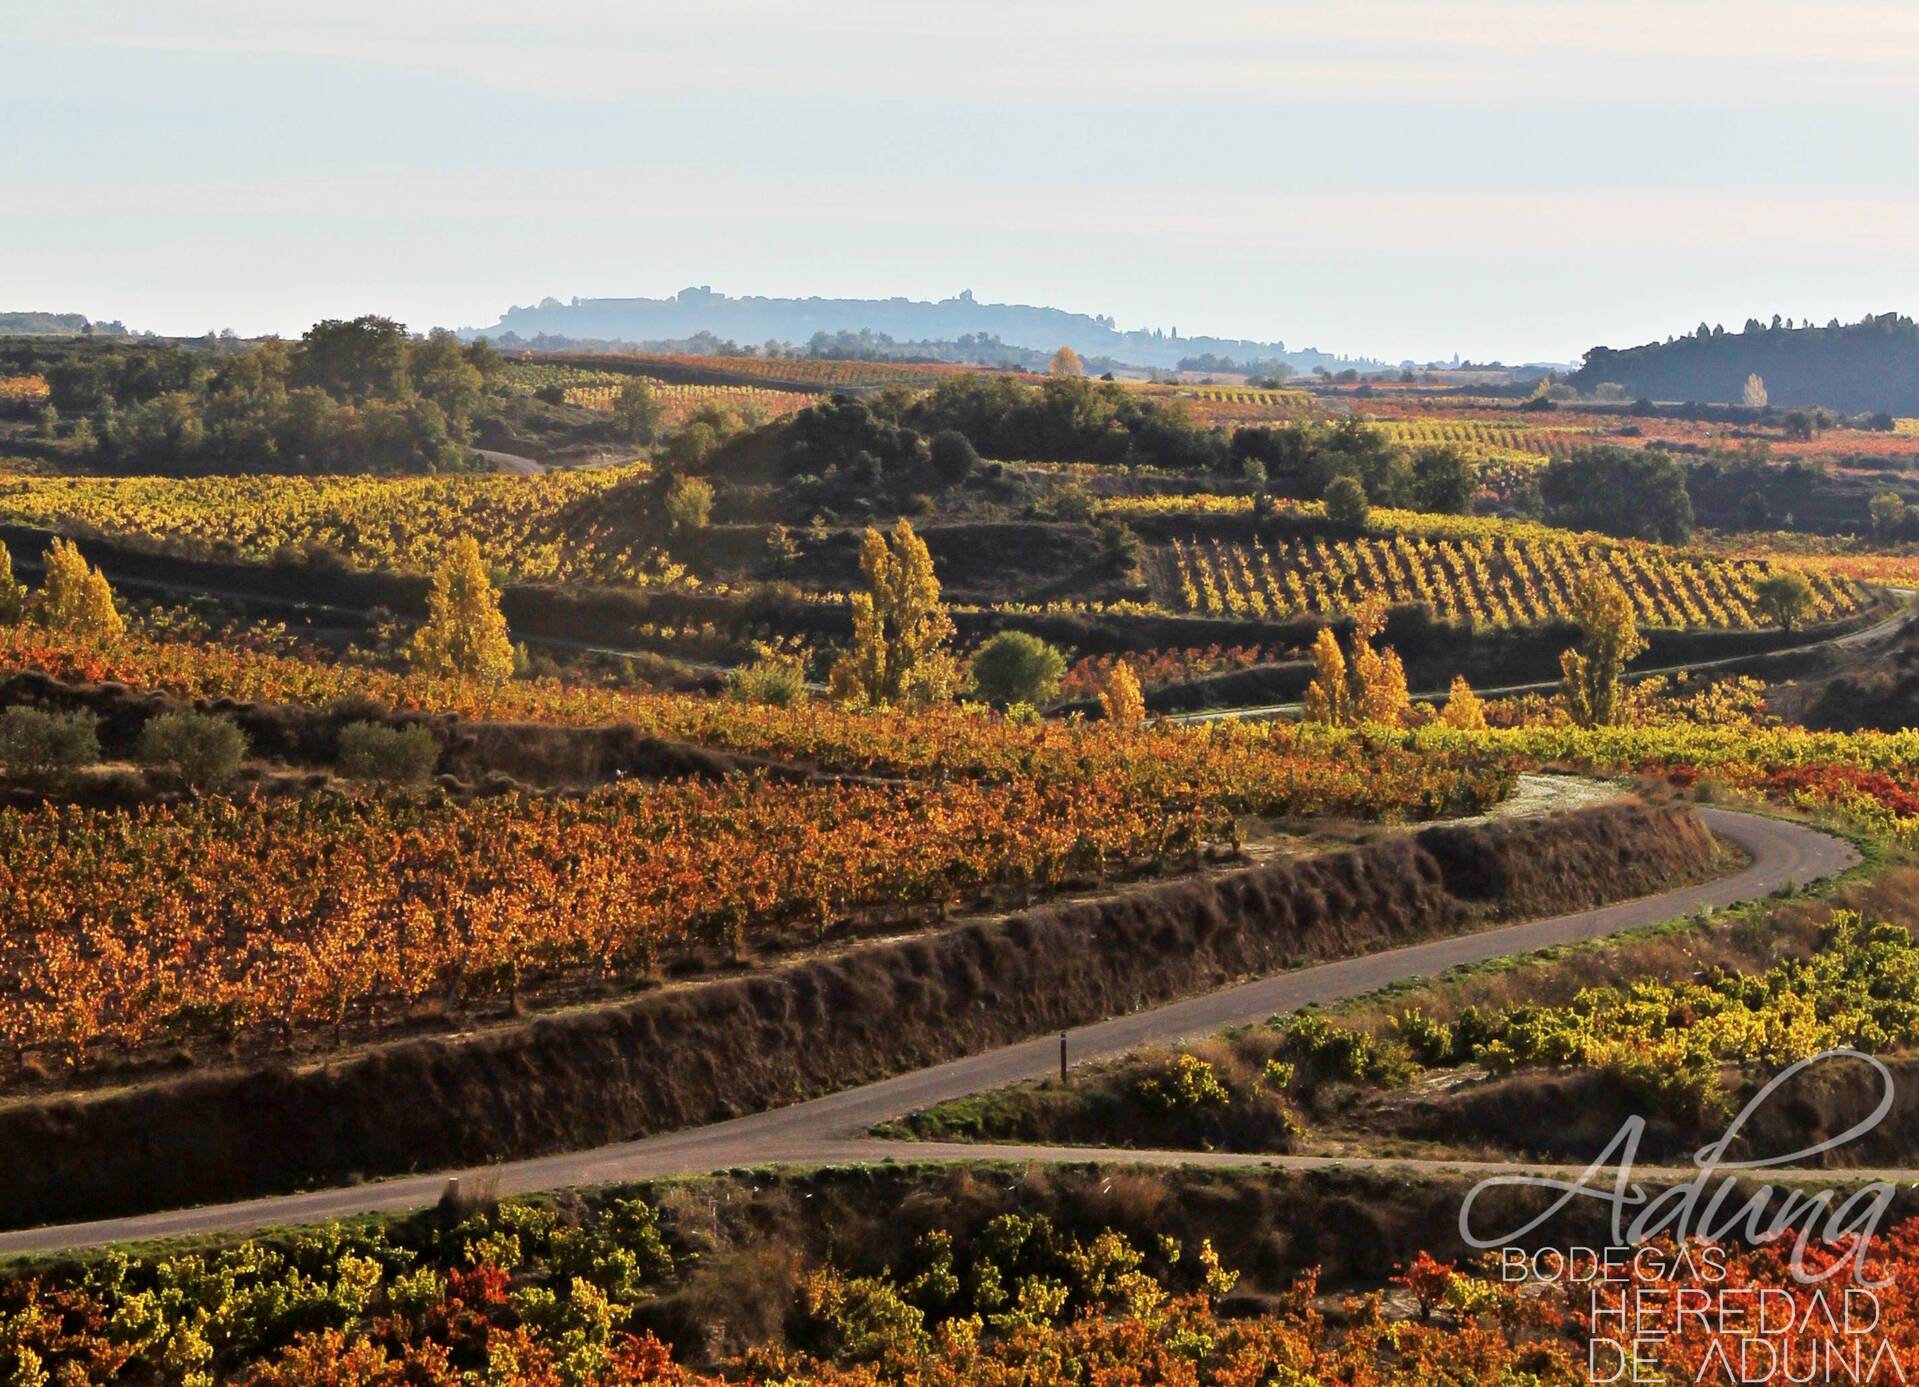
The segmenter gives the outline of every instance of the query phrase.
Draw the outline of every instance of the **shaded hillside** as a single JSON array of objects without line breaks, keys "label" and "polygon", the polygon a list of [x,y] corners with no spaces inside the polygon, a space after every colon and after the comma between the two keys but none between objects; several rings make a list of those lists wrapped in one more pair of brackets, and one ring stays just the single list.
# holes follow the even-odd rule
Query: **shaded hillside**
[{"label": "shaded hillside", "polygon": [[1775,406],[1824,406],[1848,412],[1919,413],[1919,329],[1910,317],[1886,313],[1852,325],[1820,328],[1763,327],[1754,319],[1738,334],[1704,327],[1680,339],[1625,349],[1594,347],[1569,382],[1584,392],[1605,382],[1621,385],[1633,396],[1666,401],[1742,401],[1748,377],[1757,374],[1765,384],[1769,403]]}]

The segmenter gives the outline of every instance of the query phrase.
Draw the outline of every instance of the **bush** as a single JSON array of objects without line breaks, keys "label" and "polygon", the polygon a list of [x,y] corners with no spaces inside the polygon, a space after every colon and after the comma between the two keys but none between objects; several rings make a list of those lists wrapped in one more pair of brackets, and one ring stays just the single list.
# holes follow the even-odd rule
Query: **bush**
[{"label": "bush", "polygon": [[665,494],[665,510],[674,530],[691,531],[705,528],[709,522],[713,503],[713,489],[709,483],[697,477],[679,476],[671,482]]},{"label": "bush", "polygon": [[725,678],[728,694],[738,701],[784,707],[801,701],[807,694],[804,655],[787,652],[762,644],[753,663],[730,670]]},{"label": "bush", "polygon": [[96,763],[100,759],[96,717],[89,712],[54,713],[27,707],[10,707],[0,714],[0,761],[10,772],[37,780],[51,780],[73,770]]},{"label": "bush", "polygon": [[1327,485],[1324,495],[1327,519],[1332,523],[1343,528],[1356,530],[1364,527],[1369,513],[1369,505],[1366,491],[1358,480],[1349,476],[1338,476]]},{"label": "bush", "polygon": [[974,654],[971,668],[975,688],[982,698],[1001,707],[1022,703],[1036,706],[1046,703],[1056,695],[1065,671],[1065,658],[1055,647],[1025,632],[1007,631],[994,636]]},{"label": "bush", "polygon": [[341,730],[336,764],[343,777],[397,787],[423,784],[431,777],[438,763],[440,748],[429,727],[416,723],[398,729],[374,721],[357,721]]},{"label": "bush", "polygon": [[163,772],[191,791],[202,792],[218,788],[233,777],[246,753],[248,744],[242,730],[226,719],[191,711],[156,716],[143,727],[136,756],[140,763],[151,770]]},{"label": "bush", "polygon": [[930,458],[934,471],[946,484],[956,484],[966,479],[978,464],[979,459],[976,451],[965,435],[956,430],[948,429],[936,433],[930,441]]}]

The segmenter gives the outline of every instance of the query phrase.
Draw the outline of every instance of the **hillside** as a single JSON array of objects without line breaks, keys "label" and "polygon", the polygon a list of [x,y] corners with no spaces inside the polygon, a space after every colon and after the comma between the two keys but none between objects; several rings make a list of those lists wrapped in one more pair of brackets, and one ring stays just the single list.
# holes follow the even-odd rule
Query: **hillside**
[{"label": "hillside", "polygon": [[1626,349],[1594,347],[1569,383],[1584,393],[1605,382],[1622,386],[1633,396],[1665,401],[1741,402],[1749,375],[1761,376],[1772,406],[1825,406],[1847,412],[1919,413],[1919,329],[1910,317],[1885,313],[1848,326],[1787,328],[1749,321],[1744,331],[1731,333],[1701,325],[1695,333],[1673,340]]},{"label": "hillside", "polygon": [[1339,356],[1312,349],[1288,351],[1284,343],[1180,335],[1177,328],[1121,331],[1111,316],[1082,314],[1049,307],[979,302],[969,290],[945,300],[732,297],[700,285],[667,298],[544,299],[537,305],[512,307],[491,327],[461,330],[463,336],[534,338],[542,334],[579,340],[648,342],[691,338],[706,332],[744,345],[775,341],[805,343],[816,333],[873,331],[901,340],[923,339],[952,340],[971,335],[993,337],[1010,346],[1049,351],[1066,344],[1087,357],[1108,357],[1131,365],[1176,368],[1183,359],[1207,355],[1244,359],[1281,359],[1298,370],[1375,366],[1383,363]]}]

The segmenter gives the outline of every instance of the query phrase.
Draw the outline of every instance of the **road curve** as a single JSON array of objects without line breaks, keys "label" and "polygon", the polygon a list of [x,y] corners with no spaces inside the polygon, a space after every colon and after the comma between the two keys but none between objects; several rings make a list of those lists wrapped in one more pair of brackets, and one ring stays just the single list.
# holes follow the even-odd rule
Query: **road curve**
[{"label": "road curve", "polygon": [[[1068,1052],[1074,1063],[1109,1057],[1148,1043],[1169,1042],[1259,1020],[1312,1003],[1331,1003],[1453,967],[1640,928],[1705,908],[1719,908],[1834,875],[1860,860],[1851,843],[1794,822],[1703,806],[1697,811],[1712,833],[1741,847],[1751,860],[1737,873],[1643,899],[1312,966],[1085,1026],[1067,1033]],[[944,1101],[1057,1072],[1060,1040],[1046,1036],[785,1107],[716,1124],[583,1151],[522,1160],[487,1168],[482,1174],[503,1193],[598,1184],[771,1163],[821,1164],[883,1159],[1097,1159],[1099,1152],[1081,1148],[966,1146],[874,1141],[860,1135],[875,1123]],[[0,1255],[38,1253],[165,1237],[224,1233],[422,1207],[438,1199],[455,1171],[186,1210],[0,1233]],[[1124,1151],[1109,1156],[1127,1162],[1203,1160],[1193,1153]],[[1317,1158],[1238,1157],[1235,1163],[1311,1165]]]}]

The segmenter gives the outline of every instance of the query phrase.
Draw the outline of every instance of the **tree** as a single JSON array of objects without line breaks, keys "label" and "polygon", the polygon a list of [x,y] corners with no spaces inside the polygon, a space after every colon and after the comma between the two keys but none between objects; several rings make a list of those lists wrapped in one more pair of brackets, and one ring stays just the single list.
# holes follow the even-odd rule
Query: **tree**
[{"label": "tree", "polygon": [[1768,403],[1768,393],[1764,380],[1756,372],[1748,375],[1743,388],[1742,401],[1746,407],[1764,409]]},{"label": "tree", "polygon": [[26,590],[15,577],[10,552],[4,544],[0,544],[0,626],[17,624],[26,614]]},{"label": "tree", "polygon": [[196,712],[176,712],[153,717],[142,729],[135,758],[146,767],[163,772],[189,791],[199,793],[216,789],[228,782],[238,769],[247,751],[247,739],[239,727],[226,719]]},{"label": "tree", "polygon": [[1458,730],[1479,730],[1485,728],[1484,703],[1472,690],[1463,675],[1455,675],[1450,685],[1446,702],[1439,716],[1441,725]]},{"label": "tree", "polygon": [[433,775],[441,750],[430,728],[422,722],[397,728],[373,721],[357,721],[341,730],[336,765],[342,776],[395,788],[423,784]]},{"label": "tree", "polygon": [[656,440],[663,418],[663,408],[655,384],[646,377],[635,376],[624,382],[612,405],[612,419],[618,431],[629,442],[646,444]]},{"label": "tree", "polygon": [[1063,378],[1082,378],[1085,374],[1083,365],[1077,353],[1072,347],[1063,345],[1054,354],[1049,364],[1049,374],[1054,377]]},{"label": "tree", "polygon": [[987,701],[1001,707],[1022,703],[1036,708],[1051,700],[1057,693],[1067,665],[1059,649],[1026,632],[1002,631],[982,645],[972,658],[971,669],[975,689]]},{"label": "tree", "polygon": [[95,715],[85,710],[57,713],[17,705],[0,713],[0,765],[18,775],[41,782],[55,781],[72,770],[98,762],[100,756]]},{"label": "tree", "polygon": [[930,441],[930,459],[935,472],[948,485],[958,484],[966,479],[978,464],[978,455],[969,439],[958,430],[946,429],[935,434]]},{"label": "tree", "polygon": [[86,640],[102,642],[114,642],[124,633],[125,623],[116,606],[113,591],[102,573],[87,563],[71,540],[56,539],[45,555],[42,587],[29,604],[29,615],[41,626]]},{"label": "tree", "polygon": [[1346,661],[1330,626],[1321,626],[1316,634],[1311,652],[1316,672],[1304,695],[1303,717],[1308,721],[1335,726],[1348,725],[1352,720],[1348,670]]},{"label": "tree", "polygon": [[326,320],[315,324],[303,335],[292,365],[293,384],[318,387],[337,399],[395,398],[407,393],[410,343],[403,325],[378,315],[365,315],[351,320]]},{"label": "tree", "polygon": [[1577,448],[1569,458],[1554,459],[1541,472],[1540,492],[1550,523],[1566,528],[1595,530],[1617,536],[1682,544],[1694,529],[1694,514],[1685,472],[1668,454],[1607,445]]},{"label": "tree", "polygon": [[1419,449],[1413,460],[1413,500],[1417,509],[1431,513],[1464,514],[1470,510],[1475,484],[1474,464],[1460,449],[1452,445],[1436,445]]},{"label": "tree", "polygon": [[1367,520],[1370,508],[1365,488],[1357,479],[1349,476],[1337,476],[1329,483],[1324,492],[1325,512],[1328,520],[1335,525],[1354,530],[1363,528]]},{"label": "tree", "polygon": [[940,588],[927,546],[903,517],[888,537],[869,526],[862,541],[860,563],[869,591],[851,594],[854,631],[851,647],[833,666],[828,681],[832,697],[844,702],[873,706],[920,705],[949,698],[957,681],[957,668],[945,646],[955,628],[940,599]]},{"label": "tree", "polygon": [[428,622],[415,634],[408,653],[414,669],[428,674],[501,683],[512,676],[515,660],[507,625],[499,606],[499,595],[487,573],[478,545],[469,535],[454,541],[433,578]]},{"label": "tree", "polygon": [[674,529],[683,532],[704,529],[709,522],[713,501],[713,489],[709,483],[700,478],[681,475],[674,478],[668,486],[664,498],[665,511]]},{"label": "tree", "polygon": [[1353,657],[1349,662],[1352,683],[1351,706],[1356,721],[1391,726],[1403,726],[1411,711],[1411,702],[1403,663],[1391,647],[1376,649],[1370,642],[1355,637]]},{"label": "tree", "polygon": [[1873,496],[1869,504],[1869,512],[1874,533],[1883,538],[1894,538],[1905,526],[1908,516],[1908,505],[1898,493],[1891,491],[1884,491]]},{"label": "tree", "polygon": [[1780,569],[1757,580],[1754,585],[1755,606],[1784,631],[1790,632],[1812,609],[1814,594],[1811,583],[1803,573],[1793,569]]},{"label": "tree", "polygon": [[1570,718],[1581,727],[1608,725],[1617,720],[1621,712],[1620,679],[1626,664],[1646,647],[1639,633],[1631,600],[1617,582],[1605,572],[1593,568],[1581,576],[1574,594],[1573,616],[1581,632],[1580,646],[1561,653],[1562,692]]},{"label": "tree", "polygon": [[1121,662],[1114,665],[1103,678],[1098,694],[1099,701],[1105,720],[1119,727],[1126,728],[1136,727],[1144,723],[1146,716],[1145,702],[1137,676],[1130,663]]}]

